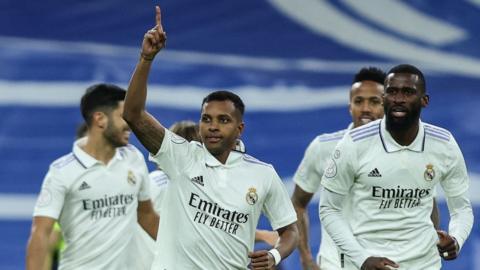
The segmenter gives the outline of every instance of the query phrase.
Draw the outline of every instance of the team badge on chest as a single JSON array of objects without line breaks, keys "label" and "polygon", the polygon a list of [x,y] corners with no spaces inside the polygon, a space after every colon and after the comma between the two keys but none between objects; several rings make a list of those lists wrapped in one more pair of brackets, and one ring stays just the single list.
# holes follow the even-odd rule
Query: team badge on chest
[{"label": "team badge on chest", "polygon": [[433,168],[433,165],[431,164],[427,164],[426,167],[426,169],[424,173],[424,179],[427,181],[432,181],[435,177],[435,172]]},{"label": "team badge on chest", "polygon": [[129,170],[128,173],[127,180],[129,184],[134,185],[136,184],[136,180],[135,176],[132,171]]},{"label": "team badge on chest", "polygon": [[246,200],[248,204],[253,205],[258,201],[258,196],[254,187],[250,187],[252,188],[249,188],[247,193],[246,196]]}]

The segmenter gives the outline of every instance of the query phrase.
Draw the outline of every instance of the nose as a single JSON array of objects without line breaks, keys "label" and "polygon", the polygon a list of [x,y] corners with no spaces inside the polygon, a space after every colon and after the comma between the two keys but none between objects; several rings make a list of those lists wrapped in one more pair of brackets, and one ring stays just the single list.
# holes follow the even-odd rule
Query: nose
[{"label": "nose", "polygon": [[393,97],[394,104],[395,103],[404,103],[405,101],[405,97],[404,93],[401,92],[403,91],[398,91]]},{"label": "nose", "polygon": [[363,101],[361,105],[361,111],[364,112],[371,112],[371,107],[368,101]]},{"label": "nose", "polygon": [[211,121],[208,126],[208,130],[212,132],[215,131],[219,130],[218,129],[218,123],[215,121]]}]

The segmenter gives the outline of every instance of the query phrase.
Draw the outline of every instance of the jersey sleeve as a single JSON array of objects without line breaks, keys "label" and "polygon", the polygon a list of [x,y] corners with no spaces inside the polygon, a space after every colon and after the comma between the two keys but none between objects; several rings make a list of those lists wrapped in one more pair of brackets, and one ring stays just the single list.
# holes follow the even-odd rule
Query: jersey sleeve
[{"label": "jersey sleeve", "polygon": [[165,195],[165,191],[168,185],[168,178],[166,174],[160,171],[154,171],[149,175],[150,177],[150,192],[153,205],[157,213],[160,213],[161,205]]},{"label": "jersey sleeve", "polygon": [[145,159],[143,155],[139,150],[135,148],[134,150],[136,154],[138,157],[137,161],[141,179],[141,184],[138,195],[138,200],[141,201],[145,201],[150,199],[150,181],[148,169]]},{"label": "jersey sleeve", "polygon": [[295,184],[305,191],[311,193],[315,193],[318,189],[320,185],[323,172],[323,163],[319,151],[320,146],[319,143],[318,138],[315,138],[309,145],[306,150],[303,158],[293,177]]},{"label": "jersey sleeve", "polygon": [[[193,154],[195,148],[201,146],[197,146],[193,143],[190,143],[182,137],[175,134],[167,129],[165,129],[165,135],[159,150],[155,155],[151,154],[150,155],[149,159],[158,165],[157,166],[169,176],[177,175],[181,171],[192,161],[194,155]],[[173,176],[172,179],[176,179]]]},{"label": "jersey sleeve", "polygon": [[271,225],[272,229],[276,230],[296,222],[297,216],[290,199],[287,191],[282,181],[275,171],[273,173],[273,178],[267,195],[266,200],[263,206],[263,211],[269,220]]},{"label": "jersey sleeve", "polygon": [[452,135],[449,145],[449,151],[451,154],[446,162],[447,171],[444,176],[440,181],[440,183],[447,197],[455,197],[460,195],[467,191],[469,187],[469,180],[465,163],[462,153],[456,141]]},{"label": "jersey sleeve", "polygon": [[43,216],[50,217],[57,220],[59,217],[64,204],[65,196],[68,193],[67,188],[58,172],[53,168],[51,166],[43,181],[42,187],[39,195],[36,202],[34,210],[33,216]]},{"label": "jersey sleeve", "polygon": [[354,182],[355,178],[356,157],[357,155],[355,146],[350,136],[347,133],[337,145],[332,153],[330,158],[327,162],[322,179],[322,185],[329,190],[342,195],[346,195],[349,191]]}]

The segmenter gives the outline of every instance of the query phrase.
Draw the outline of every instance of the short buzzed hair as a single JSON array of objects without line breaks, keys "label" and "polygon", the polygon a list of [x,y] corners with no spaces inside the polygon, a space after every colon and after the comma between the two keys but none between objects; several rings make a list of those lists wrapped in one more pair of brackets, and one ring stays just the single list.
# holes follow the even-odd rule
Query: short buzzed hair
[{"label": "short buzzed hair", "polygon": [[224,90],[219,90],[221,91],[216,91],[211,93],[204,98],[202,102],[202,109],[204,104],[209,102],[212,101],[224,101],[228,100],[232,102],[233,103],[235,108],[240,112],[241,117],[243,117],[245,110],[245,106],[243,102],[240,97],[232,92]]},{"label": "short buzzed hair", "polygon": [[426,83],[424,75],[418,68],[412,65],[408,64],[401,64],[396,66],[395,66],[389,70],[387,74],[400,73],[417,75],[419,78],[419,84],[425,94],[426,92]]},{"label": "short buzzed hair", "polygon": [[378,68],[374,67],[362,67],[355,75],[352,84],[359,82],[366,81],[373,81],[378,83],[382,85],[384,85],[384,84],[386,77],[386,73],[382,70]]},{"label": "short buzzed hair", "polygon": [[80,106],[82,115],[87,125],[90,126],[92,121],[92,116],[94,112],[98,111],[102,111],[108,113],[113,110],[117,108],[119,103],[125,99],[126,94],[125,90],[115,85],[111,84],[102,83],[93,85],[87,88],[85,94],[82,96]]}]

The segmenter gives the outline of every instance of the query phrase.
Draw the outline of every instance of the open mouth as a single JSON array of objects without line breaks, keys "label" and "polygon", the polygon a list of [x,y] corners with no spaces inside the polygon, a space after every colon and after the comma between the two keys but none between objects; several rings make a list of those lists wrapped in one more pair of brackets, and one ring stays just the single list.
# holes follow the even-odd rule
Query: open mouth
[{"label": "open mouth", "polygon": [[393,107],[390,111],[392,116],[400,118],[400,117],[404,117],[407,115],[407,111],[406,108],[400,107]]},{"label": "open mouth", "polygon": [[366,124],[372,122],[374,120],[373,117],[367,116],[363,116],[359,118],[359,119],[362,124]]}]

